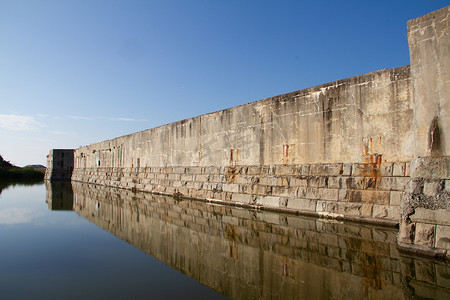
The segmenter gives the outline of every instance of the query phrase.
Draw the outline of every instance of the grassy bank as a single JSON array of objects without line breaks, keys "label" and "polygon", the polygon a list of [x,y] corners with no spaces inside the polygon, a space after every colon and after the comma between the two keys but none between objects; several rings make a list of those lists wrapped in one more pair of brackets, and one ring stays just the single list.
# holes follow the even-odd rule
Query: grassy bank
[{"label": "grassy bank", "polygon": [[22,168],[15,167],[8,169],[0,168],[0,180],[3,181],[36,181],[43,180],[45,171],[41,171],[26,167],[27,168]]}]

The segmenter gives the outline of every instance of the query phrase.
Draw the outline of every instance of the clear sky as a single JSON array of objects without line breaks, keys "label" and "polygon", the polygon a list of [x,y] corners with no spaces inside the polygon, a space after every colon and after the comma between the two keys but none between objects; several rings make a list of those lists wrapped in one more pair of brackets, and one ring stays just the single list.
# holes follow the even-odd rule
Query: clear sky
[{"label": "clear sky", "polygon": [[232,0],[72,0],[0,0],[0,155],[18,166],[29,164],[46,164],[46,156],[51,148],[74,148],[180,120],[289,92],[386,68],[393,68],[409,64],[406,25],[407,21],[448,5],[450,1],[430,0],[325,1],[319,0],[296,1]]}]

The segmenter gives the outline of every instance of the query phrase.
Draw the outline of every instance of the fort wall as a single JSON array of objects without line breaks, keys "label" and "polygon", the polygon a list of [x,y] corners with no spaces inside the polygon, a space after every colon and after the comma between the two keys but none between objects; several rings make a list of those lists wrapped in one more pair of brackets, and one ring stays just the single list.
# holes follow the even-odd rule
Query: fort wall
[{"label": "fort wall", "polygon": [[130,135],[76,149],[73,180],[159,193],[281,209],[296,210],[306,213],[336,217],[364,218],[368,221],[384,221],[390,223],[398,223],[400,212],[400,200],[409,177],[409,163],[413,157],[413,114],[410,87],[410,71],[409,66],[388,70],[383,70],[255,102],[166,125]]},{"label": "fort wall", "polygon": [[[73,173],[69,176],[71,180],[180,197],[187,197],[234,205],[391,225],[400,225],[399,243],[404,249],[432,255],[441,255],[450,249],[450,212],[449,105],[449,6],[407,23],[411,59],[411,66],[378,71],[242,105],[79,148],[74,151]],[[52,163],[50,154],[49,171]]]}]

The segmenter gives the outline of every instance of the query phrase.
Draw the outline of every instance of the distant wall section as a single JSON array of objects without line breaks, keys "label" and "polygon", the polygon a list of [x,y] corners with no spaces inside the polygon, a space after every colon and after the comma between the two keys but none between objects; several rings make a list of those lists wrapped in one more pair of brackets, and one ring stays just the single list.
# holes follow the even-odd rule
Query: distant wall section
[{"label": "distant wall section", "polygon": [[45,175],[45,180],[71,180],[72,175],[74,167],[74,149],[52,149],[47,157],[47,167]]}]

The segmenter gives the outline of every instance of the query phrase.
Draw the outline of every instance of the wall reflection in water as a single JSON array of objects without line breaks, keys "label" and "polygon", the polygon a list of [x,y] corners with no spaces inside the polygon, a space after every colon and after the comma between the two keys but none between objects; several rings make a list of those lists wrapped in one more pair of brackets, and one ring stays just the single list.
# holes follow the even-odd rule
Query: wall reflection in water
[{"label": "wall reflection in water", "polygon": [[286,299],[407,299],[419,297],[439,299],[450,299],[450,270],[445,261],[431,260],[400,255],[396,248],[397,230],[290,215],[256,211],[189,200],[177,200],[171,197],[160,196],[82,183],[72,183],[73,197],[70,185],[58,183],[47,183],[47,202],[52,209],[73,207],[76,213],[170,266],[229,297],[237,299],[265,298]]}]

